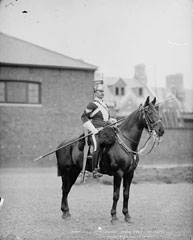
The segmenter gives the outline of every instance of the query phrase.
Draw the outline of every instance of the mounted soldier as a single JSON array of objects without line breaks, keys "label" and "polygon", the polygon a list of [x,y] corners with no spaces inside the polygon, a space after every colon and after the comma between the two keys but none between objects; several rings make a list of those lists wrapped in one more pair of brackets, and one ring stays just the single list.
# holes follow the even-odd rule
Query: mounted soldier
[{"label": "mounted soldier", "polygon": [[[144,153],[148,140],[139,150],[138,147],[142,135],[143,129],[146,129],[149,134],[148,141],[152,137],[154,138],[154,142],[151,151],[157,142],[159,144],[160,139],[164,133],[164,129],[159,116],[158,107],[156,104],[156,97],[150,102],[149,96],[143,105],[141,104],[138,109],[129,114],[118,126],[116,130],[111,128],[112,124],[109,126],[104,126],[107,123],[110,119],[109,112],[106,110],[106,119],[101,112],[104,107],[105,110],[107,105],[102,106],[102,100],[104,95],[103,91],[96,91],[101,90],[101,86],[95,90],[95,97],[98,97],[91,103],[89,103],[82,115],[83,124],[91,133],[80,138],[80,137],[71,143],[67,143],[64,141],[59,145],[56,152],[58,171],[58,176],[61,176],[62,182],[62,196],[61,209],[63,213],[62,217],[66,219],[70,217],[70,213],[68,203],[68,195],[72,187],[80,173],[86,170],[90,172],[93,171],[93,165],[90,158],[85,165],[86,158],[83,159],[85,147],[79,147],[80,143],[79,140],[93,135],[95,136],[99,136],[98,150],[100,158],[99,163],[101,173],[113,176],[113,202],[111,210],[112,222],[113,223],[117,221],[117,203],[119,199],[121,183],[123,182],[123,204],[122,213],[124,214],[126,223],[130,221],[130,217],[128,209],[128,203],[130,192],[130,188],[134,173],[139,161],[139,155],[143,155],[145,156],[151,152]],[[106,146],[106,137],[103,138],[105,141],[101,141],[101,137],[107,129],[115,131],[115,142],[107,147]],[[97,130],[101,126],[105,127],[101,130]],[[99,93],[101,97],[99,101],[98,99]],[[94,114],[95,108],[97,113]],[[94,116],[91,115],[92,112]],[[94,158],[93,161],[95,163]]]},{"label": "mounted soldier", "polygon": [[[102,84],[98,84],[94,89],[94,101],[88,103],[87,107],[86,108],[81,116],[81,121],[82,119],[84,129],[87,131],[92,133],[92,143],[93,149],[91,155],[89,156],[88,157],[97,158],[98,135],[98,131],[102,128],[108,125],[108,124],[116,122],[116,119],[110,117],[110,113],[109,109],[107,105],[103,100],[104,96],[104,88]],[[99,173],[99,168],[96,166],[93,172],[93,176],[96,177],[101,177],[102,175],[103,174]],[[84,159],[85,158],[87,157],[87,151],[84,155]]]},{"label": "mounted soldier", "polygon": [[[158,145],[164,133],[164,128],[159,115],[159,104],[161,103],[156,104],[156,97],[150,103],[150,97],[148,96],[144,104],[140,104],[139,108],[132,112],[125,118],[121,119],[121,124],[118,125],[115,132],[115,139],[114,143],[106,142],[106,137],[103,138],[104,142],[101,139],[101,135],[105,135],[104,132],[115,123],[105,126],[106,122],[113,121],[110,117],[109,111],[106,110],[108,118],[104,119],[103,114],[93,121],[95,115],[102,110],[102,106],[100,110],[91,117],[91,113],[101,105],[97,104],[94,105],[95,99],[92,103],[89,103],[82,115],[83,125],[92,132],[88,135],[80,137],[68,143],[64,140],[56,149],[46,154],[41,156],[34,160],[35,161],[39,160],[49,155],[54,152],[56,152],[58,175],[62,180],[62,193],[61,210],[63,213],[62,218],[66,219],[70,217],[70,213],[68,203],[68,195],[79,174],[84,170],[91,172],[93,169],[91,161],[86,162],[89,163],[84,166],[83,151],[85,147],[80,147],[80,140],[92,135],[96,136],[99,131],[99,145],[98,149],[102,148],[100,160],[100,169],[103,174],[108,174],[109,176],[113,176],[113,204],[111,209],[112,223],[117,222],[117,205],[119,198],[121,184],[123,180],[123,204],[122,213],[124,214],[126,223],[130,221],[130,217],[128,209],[128,202],[130,194],[130,188],[134,173],[139,161],[139,155],[143,155],[145,156],[149,154],[157,144]],[[142,147],[138,149],[139,144],[144,128],[149,134],[149,138]],[[144,151],[151,136],[154,140],[152,148],[146,153]],[[101,90],[101,86],[95,89],[95,96],[101,92],[101,101],[104,96],[104,91],[96,91]],[[102,130],[97,130],[101,125],[99,125],[100,119],[104,127]],[[91,105],[96,107],[94,109],[90,107]],[[118,120],[115,124],[120,123]],[[109,143],[109,147],[105,146]]]}]

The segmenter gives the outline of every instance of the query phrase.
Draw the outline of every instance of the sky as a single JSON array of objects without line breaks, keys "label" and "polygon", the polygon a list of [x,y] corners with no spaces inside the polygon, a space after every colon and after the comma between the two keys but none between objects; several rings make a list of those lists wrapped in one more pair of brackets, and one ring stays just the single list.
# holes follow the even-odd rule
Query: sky
[{"label": "sky", "polygon": [[193,89],[193,0],[53,0],[0,0],[0,32],[10,35],[77,59],[81,59],[91,64],[98,66],[100,71],[106,76],[129,78],[134,77],[134,67],[138,64],[145,64],[147,77],[149,86],[158,87],[165,87],[165,77],[170,74],[183,73],[184,88]]}]

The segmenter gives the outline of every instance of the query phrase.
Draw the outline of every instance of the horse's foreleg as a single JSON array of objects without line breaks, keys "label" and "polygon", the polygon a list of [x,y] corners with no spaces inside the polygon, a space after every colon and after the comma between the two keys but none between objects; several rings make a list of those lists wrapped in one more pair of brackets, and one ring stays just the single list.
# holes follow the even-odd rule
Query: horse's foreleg
[{"label": "horse's foreleg", "polygon": [[123,176],[123,207],[122,211],[125,216],[125,221],[128,222],[129,222],[130,216],[128,210],[128,203],[129,199],[130,187],[132,179],[133,179],[134,171],[130,172],[132,173],[126,174]]},{"label": "horse's foreleg", "polygon": [[117,220],[116,212],[117,204],[117,203],[119,199],[120,192],[120,188],[122,177],[123,174],[121,174],[123,173],[118,171],[114,176],[114,180],[113,185],[114,185],[113,194],[113,203],[111,211],[112,220],[111,221],[113,224],[115,220]]}]

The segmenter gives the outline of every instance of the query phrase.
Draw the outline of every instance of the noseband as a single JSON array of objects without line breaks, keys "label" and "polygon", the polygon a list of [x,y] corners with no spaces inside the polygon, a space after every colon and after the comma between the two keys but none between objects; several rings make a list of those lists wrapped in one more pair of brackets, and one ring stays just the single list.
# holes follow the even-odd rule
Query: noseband
[{"label": "noseband", "polygon": [[145,121],[147,126],[147,130],[149,134],[153,134],[151,133],[155,131],[154,130],[155,125],[157,125],[160,121],[161,123],[161,119],[159,119],[155,122],[152,120],[148,112],[149,111],[144,110],[147,108],[145,107],[141,107],[140,111],[141,110],[143,114],[143,118]]}]

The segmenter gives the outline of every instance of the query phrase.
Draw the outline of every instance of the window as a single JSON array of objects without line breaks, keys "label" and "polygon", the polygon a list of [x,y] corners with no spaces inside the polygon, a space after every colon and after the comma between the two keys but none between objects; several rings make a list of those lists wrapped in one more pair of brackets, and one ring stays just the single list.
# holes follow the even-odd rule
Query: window
[{"label": "window", "polygon": [[119,88],[117,86],[115,89],[115,95],[117,95],[118,97],[119,93]]},{"label": "window", "polygon": [[40,83],[20,81],[0,81],[0,102],[3,103],[13,103],[36,104],[40,104]]},{"label": "window", "polygon": [[139,88],[139,96],[143,96],[143,88]]},{"label": "window", "polygon": [[29,103],[39,103],[39,84],[29,83],[28,86],[28,99]]},{"label": "window", "polygon": [[121,95],[124,96],[125,94],[125,90],[122,86],[121,91]]},{"label": "window", "polygon": [[5,100],[5,82],[0,82],[0,102],[4,102]]},{"label": "window", "polygon": [[125,94],[125,88],[123,87],[115,87],[115,95],[118,96],[124,96]]}]

